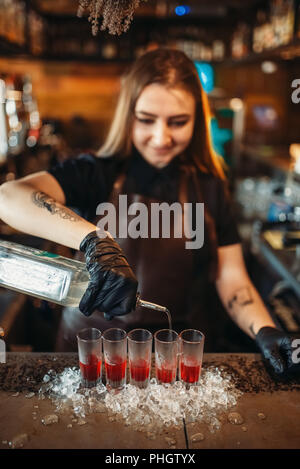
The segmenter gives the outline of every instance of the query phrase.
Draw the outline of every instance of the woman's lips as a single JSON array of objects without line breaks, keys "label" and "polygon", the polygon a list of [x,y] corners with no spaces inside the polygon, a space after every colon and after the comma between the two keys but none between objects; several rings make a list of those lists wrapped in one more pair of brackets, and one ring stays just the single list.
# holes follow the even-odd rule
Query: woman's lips
[{"label": "woman's lips", "polygon": [[156,153],[158,155],[164,155],[170,153],[171,150],[172,149],[168,147],[168,148],[153,149],[154,153]]}]

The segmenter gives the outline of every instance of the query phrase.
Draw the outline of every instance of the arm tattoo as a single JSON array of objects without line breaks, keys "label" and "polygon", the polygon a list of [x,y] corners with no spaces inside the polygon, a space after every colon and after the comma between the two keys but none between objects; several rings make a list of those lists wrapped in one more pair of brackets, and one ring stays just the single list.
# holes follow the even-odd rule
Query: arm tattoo
[{"label": "arm tattoo", "polygon": [[46,194],[42,192],[32,192],[32,200],[35,205],[41,208],[45,208],[53,215],[58,214],[61,218],[75,222],[81,219],[73,212],[67,208],[63,206],[58,206],[56,201]]},{"label": "arm tattoo", "polygon": [[251,292],[249,287],[242,287],[236,291],[231,299],[228,303],[228,308],[231,310],[238,306],[242,307],[253,303],[254,302],[252,296],[251,297]]}]

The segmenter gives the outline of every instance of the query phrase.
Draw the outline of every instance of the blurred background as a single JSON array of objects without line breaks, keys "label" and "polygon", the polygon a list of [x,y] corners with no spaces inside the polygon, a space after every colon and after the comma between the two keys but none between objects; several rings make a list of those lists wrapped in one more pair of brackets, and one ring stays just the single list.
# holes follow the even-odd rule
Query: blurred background
[{"label": "blurred background", "polygon": [[[0,183],[48,168],[53,164],[84,152],[96,150],[103,141],[113,114],[122,74],[133,61],[144,52],[160,46],[174,47],[184,51],[195,63],[203,86],[208,95],[214,117],[211,126],[215,150],[225,159],[248,271],[274,318],[286,331],[300,331],[300,80],[300,0],[190,0],[182,3],[171,0],[147,0],[137,9],[129,30],[120,36],[101,31],[94,37],[87,16],[77,17],[78,0],[0,0]],[[62,309],[50,303],[30,298],[2,288],[0,292],[0,324],[5,331],[8,350],[53,351],[56,332]],[[61,246],[19,233],[0,222],[0,238],[71,257],[73,253]],[[226,337],[216,351],[252,351],[251,341],[224,318],[222,336]]]}]

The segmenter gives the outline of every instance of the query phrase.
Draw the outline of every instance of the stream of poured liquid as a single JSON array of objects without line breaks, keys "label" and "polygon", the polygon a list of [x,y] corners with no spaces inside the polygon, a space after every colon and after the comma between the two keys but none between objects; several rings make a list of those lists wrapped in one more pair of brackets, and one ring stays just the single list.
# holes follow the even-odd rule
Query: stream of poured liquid
[{"label": "stream of poured liquid", "polygon": [[172,321],[170,311],[167,309],[165,309],[165,312],[167,316],[169,328],[169,330],[172,330]]}]

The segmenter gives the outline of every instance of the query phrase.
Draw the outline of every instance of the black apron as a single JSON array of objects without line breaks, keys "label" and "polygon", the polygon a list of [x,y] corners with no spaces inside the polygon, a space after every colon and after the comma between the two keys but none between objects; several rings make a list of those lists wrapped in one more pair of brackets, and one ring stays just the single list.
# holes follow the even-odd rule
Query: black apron
[{"label": "black apron", "polygon": [[[178,332],[186,328],[201,328],[205,334],[209,325],[208,316],[204,310],[203,295],[207,292],[208,268],[211,258],[211,254],[207,248],[207,242],[200,250],[186,249],[185,243],[189,240],[185,236],[183,226],[181,238],[174,238],[174,224],[183,222],[184,216],[175,218],[174,223],[170,223],[170,238],[151,238],[151,212],[150,207],[152,202],[160,203],[165,201],[154,199],[137,193],[127,194],[127,205],[137,202],[145,204],[148,210],[148,238],[115,238],[126,254],[127,259],[135,274],[139,284],[138,289],[142,299],[165,306],[170,310],[172,318],[172,327]],[[80,330],[87,327],[95,327],[103,331],[112,327],[117,327],[129,331],[135,328],[142,327],[154,332],[159,329],[168,327],[167,316],[163,313],[150,310],[140,307],[126,315],[116,317],[110,321],[104,320],[102,312],[96,311],[89,317],[85,317],[77,307],[65,307],[57,337],[56,351],[77,351],[76,333]],[[189,202],[190,185],[197,184],[191,174],[188,166],[182,165],[180,169],[178,200],[182,206],[182,215],[184,211],[184,203]],[[118,211],[118,197],[122,192],[126,178],[126,172],[121,172],[115,181],[109,201],[113,203]],[[203,262],[202,276],[195,276],[195,265]],[[194,187],[195,198],[199,198],[200,188]],[[84,260],[83,253],[78,253],[77,259]],[[117,222],[117,233],[119,224],[124,222],[120,218]],[[131,219],[128,214],[128,225]],[[95,226],[99,218],[94,221]]]}]

